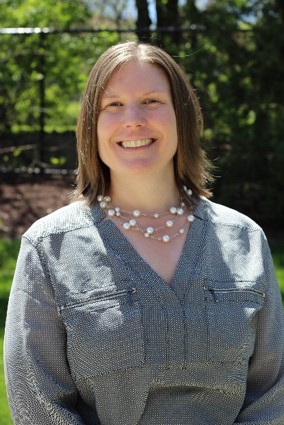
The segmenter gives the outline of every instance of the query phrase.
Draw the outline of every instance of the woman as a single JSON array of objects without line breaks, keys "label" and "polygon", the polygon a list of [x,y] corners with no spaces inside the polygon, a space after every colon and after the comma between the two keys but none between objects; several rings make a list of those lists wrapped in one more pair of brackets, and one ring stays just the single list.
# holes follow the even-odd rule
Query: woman
[{"label": "woman", "polygon": [[181,69],[163,50],[149,45],[126,42],[108,49],[96,63],[90,75],[83,98],[77,133],[79,165],[73,203],[35,223],[23,237],[9,303],[5,339],[5,368],[9,402],[15,424],[89,424],[116,425],[195,424],[202,425],[257,424],[284,425],[284,327],[281,300],[266,239],[258,226],[245,216],[210,201],[206,183],[210,178],[210,165],[201,149],[199,139],[202,127],[202,118],[197,98]]}]

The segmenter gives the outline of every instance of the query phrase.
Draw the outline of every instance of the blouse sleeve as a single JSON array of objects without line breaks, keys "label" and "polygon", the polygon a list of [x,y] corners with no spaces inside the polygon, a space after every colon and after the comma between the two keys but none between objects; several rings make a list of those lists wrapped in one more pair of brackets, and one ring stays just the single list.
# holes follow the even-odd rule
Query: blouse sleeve
[{"label": "blouse sleeve", "polygon": [[27,238],[23,237],[9,300],[5,332],[4,347],[4,353],[5,375],[8,399],[12,418],[15,425],[32,424],[80,425],[85,423],[76,410],[78,394],[70,373],[65,353],[65,331],[56,307],[53,290],[39,254],[34,246]]},{"label": "blouse sleeve", "polygon": [[242,409],[235,422],[236,424],[249,425],[284,425],[284,324],[282,302],[278,284],[275,276],[273,264],[269,248],[265,237],[263,237],[263,245],[262,256],[264,264],[267,289],[264,306],[259,314],[255,349],[249,365],[246,395]]}]

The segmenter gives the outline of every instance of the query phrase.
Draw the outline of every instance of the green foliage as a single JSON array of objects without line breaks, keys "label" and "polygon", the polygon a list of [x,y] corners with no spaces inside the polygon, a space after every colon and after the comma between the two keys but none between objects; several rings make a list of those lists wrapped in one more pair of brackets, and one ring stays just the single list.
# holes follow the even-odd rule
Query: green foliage
[{"label": "green foliage", "polygon": [[[205,118],[204,144],[208,147],[209,156],[213,159],[217,167],[217,179],[214,189],[216,199],[248,214],[261,223],[270,221],[272,210],[274,222],[281,221],[284,213],[283,180],[284,146],[282,140],[284,129],[284,63],[283,59],[284,43],[284,3],[280,0],[211,0],[203,11],[197,8],[195,0],[181,2],[178,18],[183,32],[174,43],[172,33],[161,36],[155,31],[156,39],[182,64],[198,91]],[[74,131],[79,107],[79,100],[89,72],[97,57],[109,46],[121,40],[136,38],[135,34],[120,34],[106,30],[102,32],[92,33],[44,33],[9,35],[0,35],[0,133],[41,132],[40,117],[44,111],[44,129],[48,132]],[[118,9],[110,13],[109,7],[115,7],[115,1],[106,5],[98,0],[94,1],[94,10],[88,9],[87,5],[93,3],[76,0],[71,2],[50,0],[7,0],[0,2],[0,26],[5,27],[48,27],[60,30],[90,27],[94,21],[102,28],[112,28],[115,24],[123,2],[117,2]],[[25,153],[17,150],[13,153],[4,152],[2,162],[16,165]],[[54,155],[50,155],[52,165],[62,166],[63,162]],[[170,9],[177,1],[157,2]],[[105,18],[98,13],[98,9],[109,12]],[[40,90],[45,90],[45,98],[40,98]]]},{"label": "green foliage", "polygon": [[90,13],[85,3],[79,0],[68,1],[46,0],[2,0],[0,4],[0,25],[3,27],[52,27],[61,29],[65,28],[66,29],[79,24],[84,24],[89,17],[90,19]]},{"label": "green foliage", "polygon": [[6,314],[6,310],[10,288],[14,271],[20,243],[19,240],[10,240],[0,239],[0,402],[1,424],[6,425],[12,425],[12,421],[10,417],[7,401],[4,379],[3,362],[3,346],[4,326]]},{"label": "green foliage", "polygon": [[259,222],[270,222],[272,213],[280,223],[284,212],[284,202],[281,190],[284,158],[284,148],[281,142],[284,128],[284,108],[283,104],[284,88],[284,64],[283,60],[284,42],[284,31],[283,16],[275,1],[223,0],[211,1],[206,9],[201,11],[196,8],[194,0],[188,0],[183,9],[183,22],[187,25],[195,25],[197,30],[189,34],[181,47],[182,53],[182,64],[190,75],[198,91],[205,116],[205,126],[204,141],[208,145],[210,157],[216,160],[218,178],[214,190],[217,200],[240,210],[250,215]]},{"label": "green foliage", "polygon": [[284,242],[275,241],[271,243],[271,250],[272,252],[275,269],[277,279],[279,283],[280,288],[282,295],[283,301],[284,303]]},{"label": "green foliage", "polygon": [[[79,0],[70,2],[50,0],[39,1],[35,0],[15,1],[8,1],[0,2],[0,27],[38,27],[44,30],[30,34],[0,35],[1,46],[0,59],[0,118],[0,133],[6,133],[37,132],[41,130],[39,116],[44,111],[44,120],[45,130],[50,132],[55,131],[59,132],[74,130],[79,106],[80,95],[84,86],[89,72],[96,59],[106,47],[118,42],[120,38],[118,34],[105,32],[101,33],[68,33],[63,31],[75,28],[84,28],[89,22],[91,14],[85,3]],[[45,27],[52,28],[55,32],[44,31]]]},{"label": "green foliage", "polygon": [[[57,104],[56,99],[62,99],[62,103],[70,101],[69,97],[72,84],[79,85],[82,79],[83,65],[76,53],[83,43],[74,42],[68,34],[55,38],[45,34],[23,34],[18,36],[8,35],[1,35],[0,72],[0,107],[2,118],[0,126],[0,131],[5,132],[39,131],[39,116],[42,105],[39,93],[40,84],[47,89],[44,107],[50,112],[46,116],[58,116]],[[61,29],[71,28],[86,22],[90,15],[86,7],[81,1],[65,2],[59,2],[51,0],[45,0],[40,2],[36,0],[14,1],[9,0],[0,3],[0,27],[49,27]],[[61,113],[64,127],[67,125],[65,116]],[[58,90],[54,90],[54,85],[61,89],[59,95]],[[64,81],[64,89],[62,90],[62,81]]]}]

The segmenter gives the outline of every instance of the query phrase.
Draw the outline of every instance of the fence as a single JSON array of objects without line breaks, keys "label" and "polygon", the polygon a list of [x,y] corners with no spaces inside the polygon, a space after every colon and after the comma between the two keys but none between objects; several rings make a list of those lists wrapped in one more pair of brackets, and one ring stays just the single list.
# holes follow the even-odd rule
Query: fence
[{"label": "fence", "polygon": [[[59,30],[48,28],[1,28],[0,35],[2,54],[0,58],[0,172],[43,172],[48,173],[69,172],[75,168],[75,137],[74,132],[80,97],[81,92],[88,73],[95,60],[106,47],[120,41],[139,37],[143,39],[143,34],[149,38],[149,30],[119,29],[83,29]],[[157,39],[157,34],[174,34],[182,32],[183,36],[191,40],[192,47],[196,46],[196,34],[204,29],[193,26],[187,29],[183,29],[170,27],[157,29],[150,33],[152,37]],[[68,77],[69,81],[62,81],[60,72]],[[76,62],[79,69],[78,73],[74,72]],[[65,60],[66,69],[61,68]],[[69,67],[71,73],[65,71]],[[52,89],[55,93],[52,99]],[[59,97],[63,102],[58,102]]]},{"label": "fence", "polygon": [[[257,220],[271,222],[271,211],[275,212],[273,222],[281,222],[284,213],[283,182],[284,145],[282,141],[284,132],[284,105],[283,55],[284,35],[281,24],[245,31],[229,31],[227,25],[215,27],[161,28],[145,33],[147,39],[153,36],[153,42],[163,46],[185,69],[198,92],[205,117],[205,131],[203,141],[209,147],[208,152],[217,167],[217,174],[223,176],[215,181],[214,192],[217,199],[250,215]],[[0,172],[73,173],[76,166],[75,143],[75,130],[81,95],[88,75],[98,56],[108,47],[120,41],[141,38],[143,31],[138,34],[135,29],[82,29],[61,31],[48,28],[25,28],[9,29],[0,29]],[[180,40],[178,45],[172,42],[173,38]]]}]

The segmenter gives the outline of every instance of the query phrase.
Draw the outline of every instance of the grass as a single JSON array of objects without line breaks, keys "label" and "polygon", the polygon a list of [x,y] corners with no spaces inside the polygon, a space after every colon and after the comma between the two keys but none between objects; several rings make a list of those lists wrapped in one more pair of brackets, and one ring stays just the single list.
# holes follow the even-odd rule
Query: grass
[{"label": "grass", "polygon": [[284,242],[282,242],[276,241],[278,242],[274,242],[270,243],[272,253],[274,262],[276,275],[282,295],[283,303],[284,301]]},{"label": "grass", "polygon": [[12,421],[10,417],[7,401],[4,379],[3,364],[3,345],[4,327],[6,312],[6,308],[13,274],[20,244],[18,240],[8,240],[0,239],[0,423],[3,425],[12,425]]},{"label": "grass", "polygon": [[[19,240],[6,240],[0,238],[0,421],[1,425],[13,425],[12,421],[10,417],[7,401],[5,388],[3,366],[3,340],[6,309],[10,287],[20,244]],[[277,277],[284,302],[284,242],[270,242]]]}]

